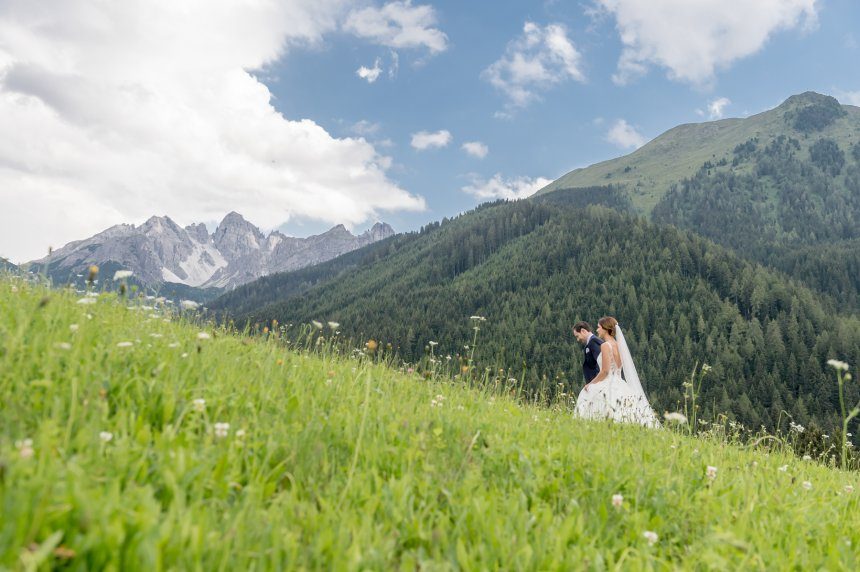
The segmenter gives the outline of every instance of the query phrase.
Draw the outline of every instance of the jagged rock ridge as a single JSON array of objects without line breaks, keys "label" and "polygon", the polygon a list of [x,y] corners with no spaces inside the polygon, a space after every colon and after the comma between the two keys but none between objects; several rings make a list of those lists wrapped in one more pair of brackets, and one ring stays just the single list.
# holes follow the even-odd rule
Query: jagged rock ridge
[{"label": "jagged rock ridge", "polygon": [[387,223],[379,223],[356,237],[341,224],[324,233],[304,238],[289,237],[278,231],[273,231],[267,236],[236,212],[230,212],[221,222],[211,236],[204,224],[194,224],[182,228],[167,216],[153,216],[140,226],[125,224],[116,225],[90,238],[70,243],[30,265],[37,268],[47,268],[51,275],[66,275],[83,272],[91,264],[103,265],[111,263],[132,270],[139,281],[149,284],[178,283],[196,287],[232,288],[272,273],[294,270],[326,261],[395,234]]}]

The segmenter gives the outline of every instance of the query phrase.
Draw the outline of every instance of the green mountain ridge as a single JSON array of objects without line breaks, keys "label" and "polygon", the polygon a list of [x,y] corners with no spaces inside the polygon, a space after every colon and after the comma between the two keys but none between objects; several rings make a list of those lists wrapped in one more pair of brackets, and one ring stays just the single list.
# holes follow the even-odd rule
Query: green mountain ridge
[{"label": "green mountain ridge", "polygon": [[[612,204],[616,209],[638,213],[653,221],[687,229],[735,251],[739,256],[791,275],[818,292],[833,299],[843,312],[860,312],[860,217],[860,108],[840,105],[836,99],[811,92],[794,96],[775,109],[749,118],[680,126],[665,133],[632,154],[569,173],[536,194],[533,200],[545,200],[562,190],[568,191],[565,202]],[[594,185],[603,185],[602,195]]]},{"label": "green mountain ridge", "polygon": [[672,184],[694,175],[705,162],[717,163],[722,159],[732,162],[734,147],[754,138],[765,141],[789,134],[801,140],[801,150],[806,150],[819,137],[833,138],[845,152],[860,140],[860,107],[840,104],[835,98],[813,92],[806,92],[789,98],[778,107],[743,119],[731,118],[708,122],[679,125],[667,131],[630,154],[569,172],[537,192],[538,196],[562,189],[614,185],[626,188],[637,211],[647,216],[671,188]]}]

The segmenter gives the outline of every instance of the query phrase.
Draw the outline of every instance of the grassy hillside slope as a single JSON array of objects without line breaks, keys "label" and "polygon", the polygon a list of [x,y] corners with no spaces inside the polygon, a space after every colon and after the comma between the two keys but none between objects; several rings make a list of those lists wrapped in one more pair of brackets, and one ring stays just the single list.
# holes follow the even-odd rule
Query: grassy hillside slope
[{"label": "grassy hillside slope", "polygon": [[[691,568],[856,570],[860,522],[857,475],[830,469],[775,451],[767,455],[704,439],[693,439],[668,431],[575,421],[564,409],[545,410],[441,382],[423,381],[367,362],[286,351],[278,344],[228,335],[179,321],[166,321],[162,312],[102,297],[92,304],[77,304],[74,296],[3,279],[0,290],[0,567],[88,569],[434,569],[656,569]],[[613,507],[613,494],[624,497]]]},{"label": "grassy hillside slope", "polygon": [[731,164],[734,148],[756,137],[764,144],[780,136],[790,136],[800,139],[801,154],[806,155],[811,145],[821,137],[833,139],[847,153],[860,139],[860,107],[838,104],[835,99],[812,92],[808,92],[790,97],[778,107],[743,119],[735,118],[696,124],[684,124],[671,129],[630,154],[569,172],[539,191],[538,196],[561,189],[615,185],[627,188],[633,203],[639,213],[649,214],[672,186],[687,178],[694,176],[705,162],[717,163],[724,159]]}]

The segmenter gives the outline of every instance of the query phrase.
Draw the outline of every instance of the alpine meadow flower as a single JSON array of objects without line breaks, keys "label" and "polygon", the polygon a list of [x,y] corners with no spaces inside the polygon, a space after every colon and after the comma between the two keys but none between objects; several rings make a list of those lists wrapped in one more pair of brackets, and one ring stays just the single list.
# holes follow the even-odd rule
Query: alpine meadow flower
[{"label": "alpine meadow flower", "polygon": [[321,330],[323,329],[323,324],[320,322],[316,320],[312,320],[312,324],[316,329]]},{"label": "alpine meadow flower", "polygon": [[810,481],[805,481],[802,483],[802,487],[806,490],[810,490],[812,489],[812,485]]},{"label": "alpine meadow flower", "polygon": [[713,480],[716,478],[717,474],[717,467],[713,466],[707,466],[706,471],[706,475],[709,479]]},{"label": "alpine meadow flower", "polygon": [[127,279],[133,275],[133,272],[129,270],[119,270],[115,272],[113,279],[115,281],[123,279]]},{"label": "alpine meadow flower", "polygon": [[658,540],[658,534],[652,531],[644,531],[643,536],[648,542],[649,546],[653,546]]},{"label": "alpine meadow flower", "polygon": [[666,421],[673,422],[679,424],[687,424],[687,417],[683,414],[679,412],[664,412],[664,418]]},{"label": "alpine meadow flower", "polygon": [[613,507],[617,508],[621,508],[621,507],[623,503],[623,496],[620,494],[614,494],[612,497],[612,503]]},{"label": "alpine meadow flower", "polygon": [[326,323],[332,330],[336,330],[340,325],[338,322],[330,321]]},{"label": "alpine meadow flower", "polygon": [[113,434],[109,432],[103,431],[99,432],[99,437],[102,442],[107,443],[113,440]]},{"label": "alpine meadow flower", "polygon": [[205,399],[199,398],[198,399],[194,399],[192,403],[195,411],[201,412],[205,411],[206,404]]},{"label": "alpine meadow flower", "polygon": [[196,309],[200,306],[197,302],[190,300],[181,300],[180,303],[181,308],[187,310],[192,310]]},{"label": "alpine meadow flower", "polygon": [[854,492],[854,488],[853,486],[849,484],[844,486],[844,491],[849,494]]},{"label": "alpine meadow flower", "polygon": [[19,452],[21,458],[31,458],[34,454],[33,443],[32,439],[27,438],[19,441],[15,441],[15,445]]},{"label": "alpine meadow flower", "polygon": [[788,468],[788,465],[784,465],[777,468],[781,472],[787,472]]},{"label": "alpine meadow flower", "polygon": [[199,332],[196,336],[198,340],[206,340],[210,339],[211,335],[205,332]]},{"label": "alpine meadow flower", "polygon": [[826,363],[835,369],[843,371],[848,371],[849,365],[845,362],[839,360],[833,359],[829,359]]},{"label": "alpine meadow flower", "polygon": [[79,327],[79,325],[77,324],[70,324],[69,329],[73,333],[78,331]]},{"label": "alpine meadow flower", "polygon": [[215,436],[219,438],[223,438],[227,436],[229,431],[230,424],[225,422],[214,423],[214,428]]},{"label": "alpine meadow flower", "polygon": [[72,345],[70,343],[66,342],[59,342],[54,345],[58,349],[66,350],[67,351],[72,349]]},{"label": "alpine meadow flower", "polygon": [[123,341],[125,342],[121,342],[117,343],[117,347],[122,348],[132,347],[133,346],[133,342],[127,341]]},{"label": "alpine meadow flower", "polygon": [[94,304],[96,303],[96,299],[92,297],[85,297],[78,300],[76,304],[87,305]]}]

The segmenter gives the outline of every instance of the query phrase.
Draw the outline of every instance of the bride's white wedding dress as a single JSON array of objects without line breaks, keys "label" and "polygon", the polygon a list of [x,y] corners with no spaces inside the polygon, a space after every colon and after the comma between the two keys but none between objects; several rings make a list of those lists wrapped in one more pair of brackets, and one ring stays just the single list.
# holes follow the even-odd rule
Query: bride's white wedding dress
[{"label": "bride's white wedding dress", "polygon": [[[576,404],[575,413],[578,417],[586,419],[611,419],[615,421],[633,423],[655,428],[659,423],[646,397],[625,341],[621,328],[616,328],[616,339],[622,364],[616,363],[614,352],[609,352],[609,374],[604,380],[581,390]],[[602,365],[603,353],[598,363]]]}]

